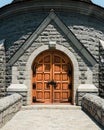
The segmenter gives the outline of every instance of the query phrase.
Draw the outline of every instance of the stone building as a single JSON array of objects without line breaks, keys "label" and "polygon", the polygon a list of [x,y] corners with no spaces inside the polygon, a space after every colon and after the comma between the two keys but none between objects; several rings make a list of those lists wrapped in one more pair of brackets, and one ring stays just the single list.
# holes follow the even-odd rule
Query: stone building
[{"label": "stone building", "polygon": [[12,3],[0,9],[0,67],[0,97],[11,94],[16,92],[21,94],[23,97],[24,104],[45,103],[67,103],[76,104],[80,105],[82,96],[86,93],[98,94],[102,97],[104,97],[104,9],[100,7],[95,5],[89,0],[51,0],[14,0]]}]

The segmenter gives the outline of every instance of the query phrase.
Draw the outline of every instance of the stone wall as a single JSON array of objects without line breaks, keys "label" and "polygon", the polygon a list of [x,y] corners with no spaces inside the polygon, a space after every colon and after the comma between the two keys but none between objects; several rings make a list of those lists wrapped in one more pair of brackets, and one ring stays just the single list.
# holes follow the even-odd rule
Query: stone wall
[{"label": "stone wall", "polygon": [[[89,84],[87,83],[93,84],[99,87],[99,70],[98,65],[95,66],[91,68],[87,62],[81,57],[83,57],[75,47],[71,45],[71,43],[59,28],[54,22],[51,22],[38,37],[34,41],[24,53],[21,57],[18,58],[18,59],[13,66],[14,67],[16,68],[16,74],[15,81],[17,82],[13,82],[13,74],[12,67],[7,65],[6,68],[6,86],[8,87],[12,83],[21,84],[25,84],[25,80],[28,75],[25,75],[26,69],[26,64],[28,60],[30,55],[38,48],[43,45],[48,45],[49,41],[51,40],[55,40],[58,45],[62,44],[61,45],[69,49],[75,56],[78,62],[79,68],[78,76],[79,78],[77,87],[80,84]],[[1,26],[0,27],[0,39],[6,39],[5,45],[6,49],[6,60],[7,64],[8,62],[15,53],[27,40],[39,26],[42,22],[49,14],[49,12],[44,12],[44,13],[40,11],[34,12],[35,11],[27,13],[17,15],[13,15],[13,16],[8,18],[5,22],[5,20],[0,21]],[[95,18],[74,13],[66,12],[60,12],[54,11],[59,18],[72,32],[76,37],[89,51],[96,59],[98,62],[99,60],[99,39],[100,39],[104,40],[104,23],[100,21]],[[26,86],[29,87],[31,86]]]},{"label": "stone wall", "polygon": [[104,97],[104,41],[100,41],[100,52],[99,50],[100,54],[100,58],[99,56],[100,60],[99,64],[100,62],[99,72],[100,70],[99,77],[99,89],[100,95],[103,99]]},{"label": "stone wall", "polygon": [[[87,70],[87,67],[85,63],[83,63],[83,61],[81,57],[77,55],[76,50],[75,52],[74,48],[71,47],[70,42],[69,44],[66,38],[62,32],[56,25],[53,21],[52,23],[49,24],[39,36],[32,44],[24,53],[25,54],[21,56],[15,64],[14,66],[17,67],[17,71],[18,75],[15,78],[17,79],[17,83],[20,83],[18,84],[22,83],[23,84],[26,78],[25,72],[27,71],[26,69],[26,65],[29,58],[32,53],[38,48],[43,45],[49,45],[49,42],[52,41],[56,41],[56,43],[60,45],[60,44],[67,48],[69,48],[70,51],[74,54],[76,58],[79,61],[80,67],[81,70],[83,64],[83,69],[85,70],[84,72],[88,71]],[[84,79],[85,82],[87,82],[87,79]],[[82,81],[83,80],[80,80],[80,84]]]},{"label": "stone wall", "polygon": [[[59,28],[59,27],[56,26],[54,22],[51,22],[39,36],[33,43],[24,53],[25,54],[21,56],[15,64],[15,67],[16,65],[18,71],[17,80],[19,84],[22,83],[24,83],[25,79],[25,73],[24,75],[25,71],[26,71],[24,66],[26,66],[27,60],[28,60],[30,55],[38,48],[43,45],[48,45],[50,40],[52,41],[52,40],[54,41],[55,40],[57,44],[61,45],[69,49],[75,56],[78,62],[79,66],[79,84],[85,84],[92,83],[92,82],[98,86],[98,69],[99,69],[97,65],[93,68],[90,68],[89,70],[89,63],[88,65],[86,61],[84,61],[84,60],[77,50],[71,45],[70,40],[69,42],[63,33]],[[95,56],[98,57],[98,52],[96,52]],[[90,48],[90,47],[91,46],[87,47]]]},{"label": "stone wall", "polygon": [[4,97],[6,93],[5,79],[5,71],[6,67],[5,60],[5,54],[4,41],[6,40],[1,40],[0,43],[0,98]]},{"label": "stone wall", "polygon": [[[45,12],[44,14],[40,12],[36,13],[32,13],[20,15],[8,19],[5,25],[5,21],[1,21],[2,27],[0,27],[0,38],[5,38],[5,34],[6,36],[6,44],[5,42],[6,50],[6,60],[8,61],[10,58],[22,44],[26,43],[25,42],[28,38],[36,29],[45,18],[45,17],[49,14]],[[71,13],[62,13],[56,12],[57,16],[61,19],[63,23],[68,26],[68,27],[73,33],[83,44],[98,61],[99,59],[99,39],[102,39],[103,41],[104,36],[104,32],[103,23],[96,20],[97,19],[90,18],[90,21],[88,21],[88,17],[81,15]],[[47,44],[47,40],[49,40],[52,33],[54,39],[59,41],[57,42],[68,48],[74,53],[77,58],[80,68],[79,79],[81,84],[82,83],[88,83],[88,80],[90,83],[90,80],[87,75],[89,75],[86,65],[81,58],[81,57],[75,48],[69,44],[70,41],[67,41],[62,32],[52,23],[53,24],[50,24],[38,38],[34,43],[34,48],[32,48],[32,45],[24,55],[25,58],[22,57],[20,60],[20,63],[16,63],[18,64],[18,70],[21,70],[20,75],[18,75],[18,79],[21,83],[24,81],[25,77],[23,77],[24,75],[26,60],[28,60],[29,55],[37,48],[42,45],[45,44]],[[11,78],[12,72],[11,67],[7,66],[6,86],[9,86],[12,80]],[[93,82],[97,87],[98,85],[98,66],[97,66],[92,69],[93,73]],[[53,25],[54,27],[52,31],[52,29]]]},{"label": "stone wall", "polygon": [[[46,13],[41,13],[40,11],[40,14],[34,12],[34,13],[21,14],[16,16],[16,17],[14,16],[2,21],[1,19],[0,24],[1,25],[3,26],[0,26],[0,39],[5,39],[5,47],[6,59],[6,63],[8,63],[8,61],[14,54],[19,48],[21,45],[25,43],[25,42],[29,37],[32,33],[32,32],[36,30],[36,29],[45,18],[48,14]],[[12,67],[7,65],[6,68],[6,87],[7,87],[11,84],[12,80]],[[22,68],[24,70],[25,65],[23,64],[25,63],[21,63],[21,66],[17,69]],[[22,79],[19,79],[20,77],[17,78],[20,80]],[[24,58],[23,60],[25,60]]]},{"label": "stone wall", "polygon": [[3,26],[0,26],[0,39],[5,39],[6,56],[6,61],[8,61],[14,54],[21,45],[25,43],[25,42],[29,37],[36,29],[45,18],[48,14],[46,13],[41,13],[40,11],[40,14],[33,12],[35,13],[28,13],[22,14],[15,16],[13,16],[9,18],[4,21],[0,21],[0,24]]},{"label": "stone wall", "polygon": [[104,99],[101,98],[97,96],[89,94],[86,94],[82,99],[82,109],[88,113],[97,121],[103,126],[104,126]]},{"label": "stone wall", "polygon": [[[77,74],[79,78],[76,86],[78,87],[80,83],[81,84],[93,84],[93,78],[96,79],[94,83],[98,86],[98,78],[97,74],[94,78],[94,74],[97,73],[98,74],[98,68],[96,67],[97,69],[93,68],[90,67],[88,63],[84,60],[82,55],[80,55],[80,53],[76,49],[67,38],[56,24],[52,20],[45,28],[39,35],[32,43],[28,48],[28,49],[25,50],[23,55],[16,61],[13,67],[18,72],[14,72],[16,73],[14,81],[12,79],[12,83],[23,84],[27,85],[29,91],[31,87],[31,83],[30,85],[24,84],[28,81],[26,81],[27,77],[26,78],[27,74],[26,72],[29,70],[26,70],[26,65],[28,60],[31,55],[32,54],[40,47],[44,45],[49,45],[50,40],[51,41],[55,41],[56,43],[56,45],[60,45],[65,47],[71,52],[72,52],[75,57],[76,58],[79,65],[78,71]],[[75,85],[74,84],[74,89],[76,89]],[[94,71],[95,73],[93,73],[93,69],[94,69]],[[13,71],[12,73],[14,73]],[[70,56],[69,57],[70,59]],[[32,66],[32,63],[31,64]],[[31,69],[30,70],[31,72]],[[29,75],[29,72],[28,73]]]},{"label": "stone wall", "polygon": [[[78,39],[89,51],[96,59],[98,62],[99,60],[99,39],[104,39],[104,27],[101,26],[104,26],[104,23],[101,22],[96,19],[90,17],[90,18],[80,15],[74,14],[73,13],[70,15],[63,13],[61,13],[63,14],[59,16],[60,18],[69,28],[75,35]],[[81,66],[80,72],[80,77],[79,77],[82,83],[86,83],[86,79],[90,76],[86,76],[91,74],[87,73],[86,68],[82,62],[80,62],[79,63],[80,59],[78,60],[79,64],[79,66]],[[98,88],[99,86],[99,65],[97,65],[92,69],[93,73],[93,81],[92,81]],[[90,84],[90,79],[89,82]],[[88,20],[89,19],[91,20]]]},{"label": "stone wall", "polygon": [[22,97],[18,94],[13,94],[13,95],[5,97],[1,99],[0,100],[0,129],[4,124],[5,126],[5,123],[9,121],[14,115],[14,114],[20,110],[22,105]]}]

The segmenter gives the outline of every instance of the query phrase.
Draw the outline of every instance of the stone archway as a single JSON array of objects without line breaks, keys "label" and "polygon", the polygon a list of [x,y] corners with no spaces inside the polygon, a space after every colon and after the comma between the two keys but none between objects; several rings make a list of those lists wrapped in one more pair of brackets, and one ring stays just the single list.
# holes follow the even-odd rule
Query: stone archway
[{"label": "stone archway", "polygon": [[[32,84],[31,82],[32,76],[31,78],[32,72],[31,66],[34,60],[40,53],[44,51],[49,50],[49,46],[48,45],[44,45],[40,47],[33,52],[30,56],[27,62],[26,67],[26,73],[25,71],[26,78],[24,84],[25,82],[25,84],[28,88],[27,100],[27,104],[31,104],[32,100],[32,90],[31,92],[32,88]],[[73,80],[73,99],[72,103],[75,104],[76,104],[76,92],[77,88],[79,85],[78,72],[79,74],[78,63],[76,57],[74,56],[72,52],[65,47],[61,45],[56,44],[56,48],[54,48],[62,52],[63,52],[68,56],[72,63],[73,67],[73,77],[74,75]]]}]

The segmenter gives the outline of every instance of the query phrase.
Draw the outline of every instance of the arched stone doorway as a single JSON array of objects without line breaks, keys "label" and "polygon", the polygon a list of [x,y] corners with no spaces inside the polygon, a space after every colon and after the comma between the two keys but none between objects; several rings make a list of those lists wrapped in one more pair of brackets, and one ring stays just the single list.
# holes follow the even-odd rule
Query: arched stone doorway
[{"label": "arched stone doorway", "polygon": [[62,52],[57,50],[55,50],[51,49],[53,50],[48,50],[41,53],[37,56],[33,62],[32,67],[32,103],[72,103],[73,95],[73,68],[71,60]]},{"label": "arched stone doorway", "polygon": [[[48,45],[45,45],[41,46],[35,50],[34,51],[30,56],[27,62],[26,66],[26,70],[25,72],[26,78],[24,82],[24,83],[27,87],[28,91],[27,96],[27,104],[31,104],[32,102],[32,88],[33,90],[32,83],[32,65],[35,58],[41,53],[45,51],[49,50],[49,46]],[[77,88],[79,85],[79,80],[78,76],[79,72],[79,68],[77,60],[74,54],[67,48],[61,45],[56,44],[56,50],[58,50],[62,52],[71,60],[73,68],[73,90],[72,94],[73,96],[72,100],[72,104],[76,104],[77,103],[77,99],[76,92]]]}]

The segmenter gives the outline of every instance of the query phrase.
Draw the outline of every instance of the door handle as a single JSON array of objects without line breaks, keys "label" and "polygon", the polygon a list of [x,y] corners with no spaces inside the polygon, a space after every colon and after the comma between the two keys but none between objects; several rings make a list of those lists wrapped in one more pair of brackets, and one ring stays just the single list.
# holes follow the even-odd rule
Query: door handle
[{"label": "door handle", "polygon": [[49,85],[52,85],[55,89],[57,85],[56,81],[52,80],[47,82],[47,87],[49,87]]}]

